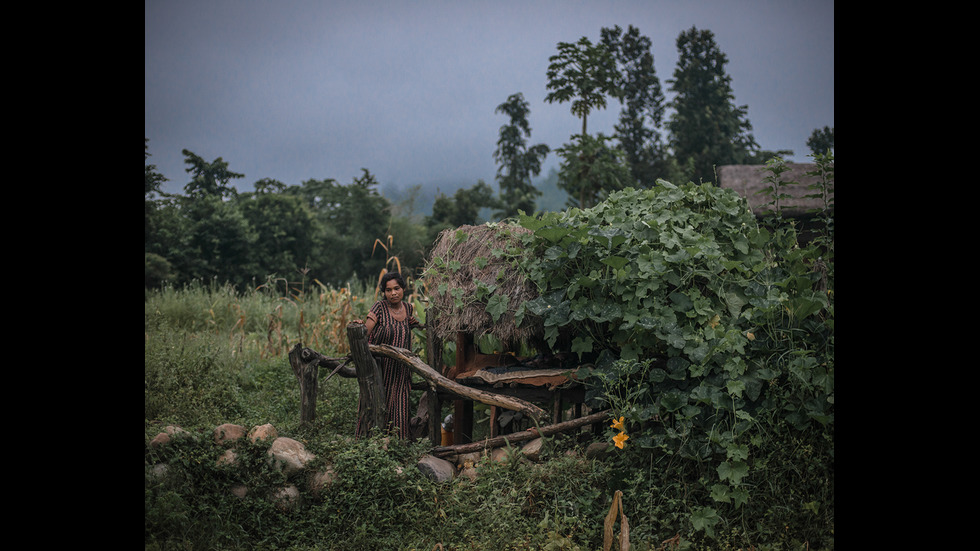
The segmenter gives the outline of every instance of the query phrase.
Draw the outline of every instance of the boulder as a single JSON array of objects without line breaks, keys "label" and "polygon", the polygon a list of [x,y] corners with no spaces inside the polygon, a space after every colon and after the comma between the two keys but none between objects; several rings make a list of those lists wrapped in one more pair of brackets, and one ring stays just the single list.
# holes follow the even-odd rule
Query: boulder
[{"label": "boulder", "polygon": [[314,474],[310,477],[309,484],[309,489],[312,495],[319,497],[327,490],[336,478],[335,472],[331,466],[327,466],[325,469]]},{"label": "boulder", "polygon": [[315,455],[308,451],[302,443],[296,440],[285,437],[277,437],[273,442],[268,451],[271,462],[274,468],[281,469],[283,473],[289,476],[303,470],[308,462],[314,459]]},{"label": "boulder", "polygon": [[455,470],[453,464],[446,460],[429,455],[425,455],[419,461],[417,465],[420,471],[429,478],[437,482],[446,482],[452,480]]},{"label": "boulder", "polygon": [[245,436],[246,434],[245,428],[236,424],[226,423],[215,428],[214,433],[214,439],[215,443],[220,445],[224,444],[228,445],[233,444],[239,439]]},{"label": "boulder", "polygon": [[541,453],[544,445],[544,439],[539,437],[528,442],[521,450],[523,455],[528,459],[532,461],[539,461],[541,457]]},{"label": "boulder", "polygon": [[188,437],[192,435],[185,430],[177,426],[169,425],[160,433],[150,441],[149,445],[154,448],[170,443],[173,439]]},{"label": "boulder", "polygon": [[300,493],[298,488],[293,485],[289,485],[278,490],[272,493],[271,497],[274,504],[282,511],[287,511],[293,509],[299,504],[300,498]]},{"label": "boulder", "polygon": [[237,455],[234,450],[228,448],[217,460],[217,464],[220,466],[234,466],[237,460]]},{"label": "boulder", "polygon": [[460,471],[459,476],[466,479],[470,480],[471,482],[475,482],[477,475],[477,468],[471,465],[465,467]]},{"label": "boulder", "polygon": [[585,456],[589,459],[599,459],[604,458],[613,446],[607,442],[592,442],[586,449]]},{"label": "boulder", "polygon": [[278,437],[278,433],[272,424],[263,424],[265,425],[255,426],[249,431],[248,438],[254,443],[264,440],[273,440]]},{"label": "boulder", "polygon": [[248,491],[247,487],[243,484],[236,484],[231,487],[230,492],[235,496],[239,498],[243,498],[247,496]]}]

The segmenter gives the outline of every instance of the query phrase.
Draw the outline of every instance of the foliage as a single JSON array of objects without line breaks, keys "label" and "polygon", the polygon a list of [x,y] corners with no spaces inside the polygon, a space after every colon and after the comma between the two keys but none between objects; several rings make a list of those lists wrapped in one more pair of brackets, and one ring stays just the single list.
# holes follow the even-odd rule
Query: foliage
[{"label": "foliage", "polygon": [[622,94],[618,87],[619,76],[615,61],[607,46],[601,43],[594,44],[584,36],[575,43],[558,42],[558,53],[550,57],[547,73],[549,93],[544,100],[549,103],[570,101],[572,114],[582,119],[582,134],[587,135],[587,117],[593,110],[606,108],[607,102],[606,96],[618,97]]},{"label": "foliage", "polygon": [[186,187],[189,195],[155,198],[157,179],[152,178],[152,165],[147,166],[146,234],[147,288],[168,283],[182,285],[198,280],[230,283],[243,290],[255,286],[255,278],[293,277],[298,272],[313,272],[319,280],[337,286],[363,275],[377,272],[383,265],[383,259],[374,258],[366,244],[386,235],[394,228],[403,229],[405,249],[398,253],[420,265],[425,232],[403,227],[391,212],[391,205],[376,191],[377,181],[367,169],[349,185],[340,185],[333,180],[308,180],[300,186],[287,186],[270,178],[255,182],[255,192],[239,194],[228,184],[231,178],[241,176],[231,172],[221,158],[208,164],[191,152],[184,151],[195,177]]},{"label": "foliage", "polygon": [[595,137],[583,134],[573,136],[572,143],[556,150],[562,160],[558,186],[569,194],[569,206],[577,206],[581,208],[587,208],[594,205],[614,191],[627,187],[632,181],[629,167],[626,163],[622,151],[608,146],[609,138],[600,133]]},{"label": "foliage", "polygon": [[609,407],[619,419],[616,443],[648,453],[666,454],[689,466],[712,507],[702,504],[692,511],[694,527],[711,540],[720,536],[715,529],[735,516],[756,513],[768,503],[767,481],[774,468],[786,466],[773,460],[787,439],[828,461],[819,465],[812,506],[825,512],[811,520],[823,531],[832,497],[833,430],[833,233],[802,247],[791,224],[773,220],[773,232],[759,225],[738,194],[706,184],[676,186],[662,180],[655,189],[619,191],[594,208],[520,219],[523,226],[534,231],[525,243],[530,252],[521,266],[539,287],[540,297],[523,305],[526,312],[543,318],[547,341],[553,349],[564,347],[597,365],[587,376],[595,402]]},{"label": "foliage", "polygon": [[622,81],[618,86],[622,91],[621,101],[623,105],[615,130],[619,146],[624,152],[633,177],[633,182],[640,187],[647,187],[659,179],[669,176],[666,151],[659,131],[665,115],[664,95],[654,65],[654,59],[651,50],[652,42],[648,37],[640,35],[639,30],[631,24],[625,34],[618,25],[610,28],[601,29],[602,42],[615,57]]},{"label": "foliage", "polygon": [[725,72],[724,68],[728,60],[718,47],[711,31],[693,28],[681,33],[676,42],[679,54],[670,89],[675,95],[671,103],[675,113],[668,124],[671,148],[679,163],[683,164],[690,158],[694,163],[694,181],[714,181],[714,167],[729,164],[742,164],[750,160],[758,146],[750,133],[751,125],[746,116],[748,106],[735,106],[730,77]]},{"label": "foliage", "polygon": [[494,198],[493,189],[481,180],[477,184],[469,188],[459,188],[452,197],[439,193],[434,202],[431,215],[428,220],[428,225],[434,233],[446,229],[460,226],[478,224],[480,211],[486,208],[498,208],[502,205]]},{"label": "foliage", "polygon": [[501,127],[494,158],[498,163],[497,179],[501,190],[499,217],[504,218],[517,215],[520,211],[535,212],[535,198],[542,194],[532,185],[532,178],[540,173],[543,161],[551,149],[546,144],[537,144],[528,148],[526,139],[530,137],[531,130],[527,118],[530,111],[528,103],[520,92],[511,95],[506,102],[499,105],[495,112],[507,115],[510,119],[509,124]]},{"label": "foliage", "polygon": [[834,147],[834,128],[825,126],[821,129],[815,129],[807,141],[807,145],[810,149],[813,155],[823,155],[833,151]]}]

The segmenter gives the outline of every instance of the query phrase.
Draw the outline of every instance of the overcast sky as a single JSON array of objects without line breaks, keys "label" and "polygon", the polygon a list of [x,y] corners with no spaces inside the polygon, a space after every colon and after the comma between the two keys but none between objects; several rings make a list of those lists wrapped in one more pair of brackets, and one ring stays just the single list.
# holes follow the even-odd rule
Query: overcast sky
[{"label": "overcast sky", "polygon": [[[163,189],[180,194],[189,179],[181,150],[187,149],[210,162],[220,157],[245,178],[234,181],[239,190],[250,191],[255,181],[269,177],[290,185],[331,178],[348,185],[366,167],[384,187],[434,183],[470,186],[482,179],[496,189],[494,152],[500,129],[509,120],[494,109],[519,91],[530,104],[531,144],[544,143],[555,149],[567,143],[582,127],[567,103],[546,104],[547,65],[559,42],[574,42],[584,36],[598,43],[602,27],[633,25],[651,40],[656,72],[666,92],[677,61],[676,38],[691,27],[710,30],[727,60],[736,105],[747,105],[753,135],[763,150],[793,149],[793,162],[810,162],[806,140],[815,129],[834,126],[834,2],[830,0],[493,0],[340,1],[286,0],[145,0],[145,138],[149,138],[149,160],[168,180]],[[615,102],[589,118],[589,131],[610,134],[621,106]],[[545,167],[558,166],[558,157],[552,152]]]}]

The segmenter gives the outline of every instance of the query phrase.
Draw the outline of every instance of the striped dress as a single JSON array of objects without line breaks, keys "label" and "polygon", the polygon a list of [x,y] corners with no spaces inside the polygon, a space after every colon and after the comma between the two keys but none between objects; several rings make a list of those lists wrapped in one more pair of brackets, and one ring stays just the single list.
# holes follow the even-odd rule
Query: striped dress
[{"label": "striped dress", "polygon": [[[388,428],[393,429],[398,437],[407,440],[410,436],[410,397],[411,369],[400,361],[383,356],[375,360],[380,359],[380,369],[385,390]],[[405,320],[398,321],[392,315],[387,300],[381,300],[372,305],[371,312],[377,321],[368,340],[374,344],[383,344],[411,350],[411,328],[420,325],[415,318],[412,305],[407,302],[401,302],[406,309]],[[361,417],[359,414],[355,433],[356,437],[366,436],[367,432],[361,425]]]}]

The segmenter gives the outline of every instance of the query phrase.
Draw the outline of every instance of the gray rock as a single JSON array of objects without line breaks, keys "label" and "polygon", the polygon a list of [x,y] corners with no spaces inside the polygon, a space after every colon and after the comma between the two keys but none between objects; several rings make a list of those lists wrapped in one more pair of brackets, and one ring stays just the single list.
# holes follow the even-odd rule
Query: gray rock
[{"label": "gray rock", "polygon": [[268,454],[274,467],[281,469],[288,476],[303,470],[306,464],[314,459],[315,455],[308,451],[302,443],[296,440],[285,437],[278,437],[273,442],[268,451]]},{"label": "gray rock", "polygon": [[446,460],[429,455],[425,455],[419,460],[418,465],[419,470],[425,475],[436,482],[444,482],[451,481],[454,475],[455,469],[453,464]]}]

